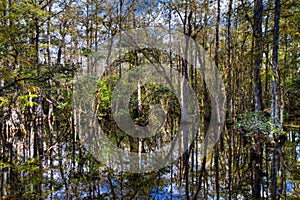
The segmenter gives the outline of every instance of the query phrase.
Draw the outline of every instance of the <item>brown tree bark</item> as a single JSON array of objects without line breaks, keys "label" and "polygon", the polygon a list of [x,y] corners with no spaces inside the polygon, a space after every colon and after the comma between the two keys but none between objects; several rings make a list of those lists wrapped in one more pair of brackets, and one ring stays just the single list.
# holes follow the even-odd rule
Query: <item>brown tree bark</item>
[{"label": "brown tree bark", "polygon": [[262,96],[261,77],[260,73],[261,69],[263,52],[262,31],[262,23],[263,7],[262,0],[255,0],[254,3],[254,20],[253,27],[254,47],[254,94],[255,112],[260,112],[263,110],[262,105]]},{"label": "brown tree bark", "polygon": [[[279,27],[280,19],[281,1],[279,0],[275,0],[274,26],[273,33],[273,45],[272,66],[272,70],[273,74],[272,83],[271,104],[271,111],[272,123],[276,128],[280,128],[280,124],[278,118],[278,102],[277,88],[279,84],[278,61],[279,38]],[[278,191],[277,180],[278,176],[277,171],[278,173],[279,156],[282,155],[281,148],[282,146],[277,142],[276,141],[275,146],[273,152],[271,178],[271,196],[272,200],[278,199]],[[279,137],[277,135],[273,135],[273,138]]]},{"label": "brown tree bark", "polygon": [[[262,119],[261,118],[261,113],[263,109],[262,106],[262,96],[261,77],[260,73],[262,62],[263,51],[262,32],[262,22],[263,8],[263,4],[262,0],[254,0],[254,19],[253,26],[254,48],[254,96],[255,110],[258,114],[258,120]],[[253,196],[255,198],[261,198],[261,189],[262,179],[261,175],[262,169],[262,152],[260,138],[256,142],[256,146],[254,151],[255,157],[254,175]],[[259,138],[261,133],[257,133]]]},{"label": "brown tree bark", "polygon": [[[221,4],[220,0],[217,0],[217,12],[216,29],[215,38],[216,42],[215,53],[215,66],[217,70],[219,67],[219,30],[220,16],[221,12],[220,10]],[[215,147],[214,160],[215,177],[216,187],[216,199],[218,200],[220,197],[220,193],[219,176],[219,153],[218,142]],[[219,130],[215,130],[216,132]],[[216,113],[211,113],[214,114]]]}]

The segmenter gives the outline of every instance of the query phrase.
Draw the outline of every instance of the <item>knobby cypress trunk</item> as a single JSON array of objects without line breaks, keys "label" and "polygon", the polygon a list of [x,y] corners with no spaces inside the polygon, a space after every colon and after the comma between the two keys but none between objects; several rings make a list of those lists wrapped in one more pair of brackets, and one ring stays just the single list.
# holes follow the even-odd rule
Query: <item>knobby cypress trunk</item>
[{"label": "knobby cypress trunk", "polygon": [[279,30],[280,10],[280,0],[275,0],[275,13],[274,20],[273,39],[273,46],[272,65],[272,84],[271,103],[271,112],[272,122],[274,126],[278,127],[278,103],[277,99],[278,99],[277,91],[277,87],[280,83],[278,82],[279,78],[278,73],[278,62],[279,34]]},{"label": "knobby cypress trunk", "polygon": [[[279,38],[279,32],[280,14],[281,4],[280,0],[275,0],[274,26],[273,33],[273,47],[272,66],[272,70],[273,74],[272,83],[271,105],[271,112],[272,122],[273,126],[279,128],[280,125],[278,119],[278,103],[277,101],[278,97],[277,92],[277,88],[280,83],[279,84],[278,67],[278,60]],[[278,168],[279,156],[281,153],[281,145],[276,142],[275,145],[273,152],[272,168],[271,175],[271,196],[273,200],[277,199],[278,197],[277,176]],[[278,136],[274,135],[273,135],[274,138]]]}]

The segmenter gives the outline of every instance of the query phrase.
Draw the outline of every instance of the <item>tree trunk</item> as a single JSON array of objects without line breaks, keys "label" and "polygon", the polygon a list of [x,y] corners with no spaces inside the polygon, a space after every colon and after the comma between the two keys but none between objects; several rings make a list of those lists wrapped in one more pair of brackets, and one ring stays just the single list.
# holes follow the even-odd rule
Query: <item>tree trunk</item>
[{"label": "tree trunk", "polygon": [[[217,70],[219,67],[219,32],[220,14],[220,0],[218,0],[217,3],[217,13],[216,30],[216,36],[215,34],[216,39],[215,56],[215,66]],[[215,173],[216,191],[216,199],[218,200],[220,197],[219,190],[220,192],[219,177],[219,153],[218,142],[215,147],[214,161],[215,169]],[[216,132],[219,130],[215,130]],[[211,113],[214,114],[216,113]]]},{"label": "tree trunk", "polygon": [[[254,21],[253,25],[254,33],[254,96],[255,110],[258,114],[258,119],[261,120],[261,113],[263,109],[262,106],[262,93],[261,80],[260,71],[262,63],[263,48],[262,35],[262,21],[263,7],[262,0],[254,0]],[[259,138],[261,133],[256,133],[258,136],[258,140],[256,141],[255,154],[254,178],[253,197],[257,199],[261,197],[261,187],[262,179],[261,175],[262,167],[261,165],[262,161],[262,156],[261,143]]]},{"label": "tree trunk", "polygon": [[[279,32],[280,14],[281,4],[280,0],[275,0],[275,9],[274,22],[273,43],[273,47],[272,66],[272,70],[273,74],[272,83],[271,105],[271,112],[272,122],[273,126],[279,128],[278,113],[278,105],[277,98],[278,100],[277,89],[277,85],[279,85],[278,60],[279,38]],[[279,147],[276,141],[275,146],[275,147],[273,151],[272,172],[271,177],[271,197],[273,200],[277,199],[278,193],[277,181],[278,161],[278,155],[280,151],[281,153],[281,147]],[[273,135],[274,138],[278,136],[274,135]]]},{"label": "tree trunk", "polygon": [[[37,158],[38,166],[39,164],[40,169],[37,175],[42,177],[42,172],[43,164],[42,166],[43,148],[43,138],[42,134],[43,132],[43,111],[42,96],[42,92],[40,91],[38,92],[38,96],[36,99],[37,106],[36,107],[35,125],[36,131],[35,129],[34,144],[34,158]],[[36,18],[35,21],[36,36],[35,41],[35,51],[37,72],[37,76],[40,76],[41,72],[40,57],[40,43],[39,39],[40,35],[40,23],[38,18]],[[36,198],[41,199],[42,197],[42,184],[38,183],[35,188]]]},{"label": "tree trunk", "polygon": [[227,57],[228,77],[228,84],[227,88],[228,104],[227,104],[229,123],[228,131],[229,137],[229,151],[228,166],[229,164],[228,173],[228,178],[229,176],[228,185],[228,199],[232,199],[231,187],[232,179],[232,133],[233,129],[232,122],[233,113],[232,86],[232,74],[231,55],[231,22],[232,8],[233,0],[230,0],[228,6],[228,15],[227,22],[228,20],[227,29],[227,53],[228,53]]},{"label": "tree trunk", "polygon": [[262,35],[262,17],[263,9],[262,0],[255,0],[254,3],[254,21],[253,25],[254,33],[254,90],[255,108],[255,112],[260,112],[263,110],[262,107],[262,95],[261,78],[260,71],[262,63],[263,48]]}]

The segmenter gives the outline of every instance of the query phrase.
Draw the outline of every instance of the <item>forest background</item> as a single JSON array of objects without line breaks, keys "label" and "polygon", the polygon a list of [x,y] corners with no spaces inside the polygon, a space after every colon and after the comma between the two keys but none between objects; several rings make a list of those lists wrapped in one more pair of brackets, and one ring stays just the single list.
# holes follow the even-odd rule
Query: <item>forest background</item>
[{"label": "forest background", "polygon": [[[143,1],[77,0],[3,0],[0,4],[0,171],[0,199],[140,199],[144,198],[165,199],[300,199],[300,180],[299,171],[300,165],[299,148],[300,112],[299,108],[300,68],[300,0],[229,0]],[[90,56],[98,55],[99,47],[105,45],[109,50],[111,39],[120,32],[150,26],[159,26],[182,33],[199,43],[212,59],[224,82],[226,97],[226,118],[220,139],[212,152],[200,160],[198,145],[204,141],[205,131],[198,131],[195,139],[190,147],[177,161],[157,171],[145,173],[123,173],[114,171],[95,158],[82,141],[74,111],[74,87],[76,76],[84,70],[93,74],[97,67],[91,64]],[[207,130],[211,116],[211,100],[203,77],[195,68],[195,63],[186,63],[185,59],[159,51],[145,50],[141,52],[122,49],[128,53],[113,62],[108,58],[105,74],[98,82],[98,90],[94,93],[99,122],[106,135],[121,148],[126,148],[133,152],[146,152],[170,141],[178,129],[181,113],[179,102],[168,89],[151,83],[138,87],[132,96],[128,107],[133,120],[137,125],[144,126],[147,122],[151,105],[161,103],[165,109],[167,119],[161,132],[153,137],[144,139],[130,137],[122,132],[113,120],[111,108],[111,95],[116,82],[126,70],[133,69],[142,63],[149,62],[149,57],[156,60],[167,59],[173,69],[181,73],[189,82],[196,94],[199,104],[200,130]]]}]

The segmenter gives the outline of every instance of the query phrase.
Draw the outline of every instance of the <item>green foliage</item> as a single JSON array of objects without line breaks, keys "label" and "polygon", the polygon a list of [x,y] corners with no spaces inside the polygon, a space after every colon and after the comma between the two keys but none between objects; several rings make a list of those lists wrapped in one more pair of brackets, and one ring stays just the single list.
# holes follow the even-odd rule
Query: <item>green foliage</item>
[{"label": "green foliage", "polygon": [[37,105],[37,103],[33,101],[35,97],[36,98],[39,95],[35,94],[26,94],[28,95],[23,95],[18,97],[18,101],[19,100],[21,104],[21,108],[23,109],[27,107],[32,107]]},{"label": "green foliage", "polygon": [[254,113],[249,113],[243,114],[239,116],[240,120],[237,122],[237,126],[241,131],[243,133],[247,136],[253,136],[253,134],[262,134],[268,136],[275,137],[278,135],[287,134],[281,129],[280,129],[272,124],[272,119],[269,117],[264,116],[260,113],[252,112]]},{"label": "green foliage", "polygon": [[0,169],[6,168],[7,167],[11,167],[12,165],[11,164],[6,162],[0,161]]},{"label": "green foliage", "polygon": [[[136,198],[149,195],[156,188],[162,190],[174,183],[183,187],[184,168],[179,159],[180,169],[177,171],[170,170],[137,175],[120,173],[116,174],[97,161],[83,146],[82,142],[78,137],[81,125],[74,123],[72,108],[73,97],[82,100],[78,106],[84,110],[84,106],[96,105],[101,127],[110,139],[120,147],[135,151],[138,144],[136,139],[118,129],[111,115],[111,95],[119,77],[119,64],[122,63],[122,73],[143,64],[152,63],[170,63],[174,69],[182,72],[182,59],[175,52],[163,51],[146,47],[141,51],[122,47],[123,56],[118,59],[116,54],[109,55],[113,64],[107,68],[108,75],[99,80],[88,76],[78,80],[73,80],[75,70],[73,66],[84,65],[89,57],[106,59],[106,55],[96,52],[96,45],[104,44],[106,49],[111,49],[109,41],[120,29],[125,31],[132,28],[133,24],[139,27],[158,25],[168,26],[168,19],[172,29],[181,32],[183,21],[191,21],[191,27],[187,26],[204,49],[213,57],[215,52],[215,1],[198,3],[193,0],[187,4],[183,2],[161,2],[147,3],[133,1],[123,4],[123,13],[120,17],[119,2],[94,0],[65,2],[60,0],[48,1],[16,0],[0,2],[0,81],[6,86],[0,93],[0,120],[1,152],[0,167],[2,171],[1,186],[1,198],[12,199],[47,199],[52,192],[60,199],[81,199],[83,192],[87,195],[86,199],[101,199],[103,189],[97,186],[107,186],[105,182],[110,177],[118,199],[119,190],[123,192],[123,198]],[[227,90],[231,86],[234,117],[236,113],[245,112],[236,123],[240,132],[254,143],[257,138],[269,139],[286,133],[272,125],[272,118],[255,113],[247,113],[253,106],[253,61],[254,55],[252,21],[253,1],[238,2],[232,14],[231,35],[228,34],[224,23],[220,23],[220,39],[219,66]],[[280,29],[279,59],[280,83],[283,89],[283,94],[278,93],[280,103],[280,95],[284,96],[286,114],[295,119],[299,118],[299,90],[300,86],[299,65],[299,1],[287,1],[282,4],[282,15]],[[175,95],[167,88],[160,85],[148,83],[141,87],[141,112],[137,112],[139,104],[137,90],[132,93],[128,108],[132,120],[139,125],[147,125],[148,121],[157,122],[156,118],[150,118],[150,110],[157,104],[163,105],[167,118],[163,131],[150,138],[143,139],[142,144],[147,152],[170,140],[177,130],[180,118],[180,105]],[[253,172],[248,149],[238,145],[240,134],[232,134],[231,141],[225,132],[220,145],[232,144],[232,152],[220,153],[220,176],[220,182],[231,184],[231,192],[241,194],[239,198],[251,199],[251,188]],[[264,32],[263,39],[264,53],[261,77],[264,88],[263,95],[266,108],[270,102],[270,82],[272,78],[272,72],[268,63],[272,56],[272,22],[273,2],[268,2],[263,13]],[[207,183],[216,182],[212,177],[216,174],[213,162],[205,166],[204,170],[199,170],[200,162],[192,163],[198,157],[193,155],[199,146],[194,145],[189,165],[190,182],[196,185],[190,188],[192,194],[198,187],[198,182],[207,195],[217,194],[210,187],[206,188]],[[283,148],[290,148],[284,154],[286,165],[282,182],[287,177],[298,186],[288,198],[299,199],[299,161],[296,156],[299,142],[288,142]],[[201,72],[194,69],[194,63],[190,63],[188,71],[192,77],[188,80],[193,85],[200,104],[200,112],[210,113],[209,98],[201,82]],[[37,145],[36,139],[38,130],[41,126],[44,156],[33,158]],[[41,94],[43,116],[41,121],[36,118],[36,97]],[[231,174],[226,163],[230,157],[233,158]],[[222,180],[231,175],[237,178],[232,183]],[[270,162],[267,157],[263,162],[263,167],[270,168]],[[221,197],[227,198],[227,188],[221,191]],[[81,86],[80,96],[72,89]],[[17,115],[11,118],[11,108],[17,111]],[[48,47],[50,51],[51,62],[47,63]],[[173,171],[173,179],[163,177]],[[204,173],[201,180],[197,181],[198,173]],[[227,48],[231,48],[230,66],[228,62],[229,52]],[[132,6],[132,2],[140,4],[138,8]],[[103,151],[113,151],[108,147],[103,147]],[[206,161],[211,160],[213,155],[209,154]],[[9,194],[4,197],[6,187]],[[48,175],[54,171],[54,178]],[[43,187],[41,194],[37,189]],[[84,102],[89,98],[93,102]],[[106,198],[114,198],[108,194]],[[199,135],[200,141],[204,135]],[[112,192],[108,187],[107,192]]]},{"label": "green foliage", "polygon": [[31,172],[38,171],[40,167],[37,163],[38,161],[38,159],[36,158],[30,158],[20,165],[16,165],[17,170],[20,172]]},{"label": "green foliage", "polygon": [[9,100],[8,99],[4,97],[0,97],[0,107],[7,106],[9,104]]},{"label": "green foliage", "polygon": [[104,114],[104,115],[108,114],[109,111],[111,106],[111,99],[112,89],[112,85],[111,85],[105,80],[99,80],[98,83],[97,98],[97,102],[98,100],[99,107],[98,112],[99,110],[100,114]]}]

